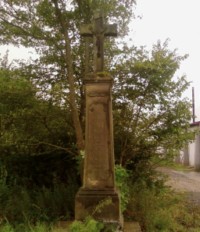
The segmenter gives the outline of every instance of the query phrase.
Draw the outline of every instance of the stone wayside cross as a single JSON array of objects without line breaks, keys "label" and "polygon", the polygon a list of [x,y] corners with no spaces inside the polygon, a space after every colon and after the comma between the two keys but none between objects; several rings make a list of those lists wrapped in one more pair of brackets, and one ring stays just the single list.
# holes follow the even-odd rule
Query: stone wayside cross
[{"label": "stone wayside cross", "polygon": [[111,36],[116,37],[117,35],[117,25],[115,24],[104,24],[104,20],[103,15],[101,12],[97,12],[94,16],[94,20],[93,24],[91,24],[83,25],[80,30],[81,32],[79,33],[83,36],[88,37],[93,37],[94,41],[94,71],[97,72],[102,72],[104,69],[104,37]]},{"label": "stone wayside cross", "polygon": [[[104,69],[104,52],[103,45],[105,36],[116,36],[117,34],[116,25],[104,25],[102,14],[97,14],[95,15],[93,24],[82,27],[81,34],[83,36],[89,36],[94,38],[94,43],[95,51],[94,55],[95,61],[95,66],[94,73],[87,75],[84,79],[84,84],[86,100],[85,143],[85,154],[84,163],[83,184],[76,195],[75,206],[75,220],[84,220],[88,215],[92,215],[95,219],[105,222],[103,223],[114,224],[119,229],[123,229],[123,223],[120,206],[120,198],[115,185],[114,156],[113,128],[112,107],[112,96],[111,92],[112,90],[113,78],[107,73],[101,73]],[[111,200],[109,204],[103,206],[99,212],[94,213],[95,211],[107,198]]]}]

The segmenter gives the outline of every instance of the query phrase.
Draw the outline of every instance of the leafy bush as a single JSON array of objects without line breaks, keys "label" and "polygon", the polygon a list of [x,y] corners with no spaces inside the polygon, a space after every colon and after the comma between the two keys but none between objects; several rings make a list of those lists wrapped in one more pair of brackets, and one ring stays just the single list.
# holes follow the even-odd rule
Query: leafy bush
[{"label": "leafy bush", "polygon": [[11,224],[22,223],[29,221],[34,223],[37,221],[44,221],[65,220],[69,218],[73,218],[74,212],[74,199],[79,187],[79,179],[73,166],[75,162],[71,159],[66,159],[67,155],[55,153],[56,154],[50,154],[46,156],[36,157],[22,155],[5,157],[0,157],[0,218],[6,218]]},{"label": "leafy bush", "polygon": [[3,232],[14,232],[14,231],[13,227],[9,224],[8,223],[0,227],[0,231]]},{"label": "leafy bush", "polygon": [[43,223],[37,223],[36,225],[24,224],[19,224],[15,226],[10,225],[12,224],[7,223],[3,225],[0,228],[0,232],[50,232],[51,230],[51,228],[45,224]]},{"label": "leafy bush", "polygon": [[16,186],[9,186],[0,184],[0,217],[8,219],[11,223],[23,223],[29,221],[33,223],[37,221],[53,221],[59,219],[65,220],[73,217],[73,207],[74,197],[77,190],[76,185],[66,186],[64,184],[56,185],[51,189],[44,188],[36,190],[28,190],[24,188]]},{"label": "leafy bush", "polygon": [[123,212],[125,211],[129,201],[130,195],[130,188],[129,181],[130,183],[129,176],[130,178],[129,174],[131,174],[126,169],[119,165],[116,165],[115,168],[115,173],[116,185],[117,187],[120,191],[121,209],[122,213]]},{"label": "leafy bush", "polygon": [[95,220],[91,217],[87,217],[84,222],[79,221],[75,221],[70,227],[70,232],[99,232],[104,228],[104,224]]}]

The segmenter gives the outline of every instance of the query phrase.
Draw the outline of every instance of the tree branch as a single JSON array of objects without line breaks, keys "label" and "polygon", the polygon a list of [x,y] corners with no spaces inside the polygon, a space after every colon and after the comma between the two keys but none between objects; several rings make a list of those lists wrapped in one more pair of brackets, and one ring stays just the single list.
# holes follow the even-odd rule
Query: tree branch
[{"label": "tree branch", "polygon": [[53,3],[55,8],[55,12],[57,19],[60,24],[61,28],[60,29],[62,34],[63,34],[65,42],[65,60],[68,70],[68,75],[69,87],[70,93],[69,91],[70,103],[72,104],[70,104],[72,111],[72,117],[76,135],[77,145],[79,150],[84,150],[84,143],[83,134],[80,121],[77,107],[75,90],[74,75],[71,50],[70,44],[70,40],[68,32],[68,28],[69,26],[68,22],[65,22],[61,11],[59,7],[58,2],[57,0],[52,0]]}]

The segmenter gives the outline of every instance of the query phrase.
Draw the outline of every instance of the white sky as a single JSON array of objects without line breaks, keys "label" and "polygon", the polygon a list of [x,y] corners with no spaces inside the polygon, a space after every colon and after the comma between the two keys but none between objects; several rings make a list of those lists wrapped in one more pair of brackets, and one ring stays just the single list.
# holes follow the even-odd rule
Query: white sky
[{"label": "white sky", "polygon": [[[200,65],[200,61],[199,57],[200,53],[200,25],[199,27],[200,19],[200,0],[137,0],[137,5],[134,14],[142,16],[142,19],[138,19],[134,20],[132,28],[131,36],[135,45],[146,45],[150,49],[159,39],[162,42],[169,38],[170,39],[169,48],[173,50],[177,48],[180,55],[189,54],[189,57],[182,64],[178,75],[186,74],[187,80],[192,82],[189,90],[184,94],[191,99],[193,85],[195,88],[195,98],[197,120],[200,120],[200,93],[197,92],[200,88],[200,73],[199,69]],[[34,54],[25,52],[26,50],[22,48],[18,49],[16,48],[12,48],[9,53],[12,58],[25,58],[33,56]],[[2,54],[5,51],[6,47],[1,47],[0,53]]]},{"label": "white sky", "polygon": [[178,73],[178,75],[186,74],[187,80],[192,82],[190,89],[184,94],[191,99],[192,93],[192,85],[195,89],[195,95],[196,113],[197,117],[196,120],[200,120],[200,91],[198,91],[200,88],[200,73],[199,69],[200,65],[200,58],[199,60],[200,52],[200,0],[137,0],[137,4],[135,13],[142,16],[142,19],[137,19],[133,21],[132,35],[133,41],[135,45],[146,45],[148,49],[160,39],[162,43],[168,38],[170,39],[169,48],[173,50],[177,48],[180,55],[189,54],[189,56],[186,60],[182,62],[181,68]]}]

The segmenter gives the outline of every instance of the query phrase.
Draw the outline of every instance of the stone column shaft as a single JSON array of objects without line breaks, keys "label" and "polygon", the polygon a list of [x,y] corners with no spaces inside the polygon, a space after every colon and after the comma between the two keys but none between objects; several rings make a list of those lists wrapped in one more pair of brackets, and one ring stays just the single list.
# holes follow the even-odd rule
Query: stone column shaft
[{"label": "stone column shaft", "polygon": [[112,78],[108,76],[101,77],[97,76],[93,76],[92,78],[87,78],[85,81],[86,105],[86,133],[85,140],[86,146],[85,151],[84,170],[83,185],[77,194],[75,206],[75,216],[77,220],[81,220],[92,213],[99,203],[108,198],[110,198],[112,202],[103,208],[101,213],[92,216],[105,222],[114,222],[120,224],[121,222],[120,202],[118,193],[115,187],[114,160],[113,128],[112,107],[111,91],[112,85]]},{"label": "stone column shaft", "polygon": [[102,79],[96,80],[89,80],[91,79],[85,81],[86,99],[86,137],[85,139],[86,143],[86,147],[85,151],[86,153],[84,169],[84,183],[83,187],[86,189],[114,189],[115,185],[114,174],[114,167],[113,134],[113,127],[112,110],[111,95],[112,79],[108,78],[107,79]]}]

